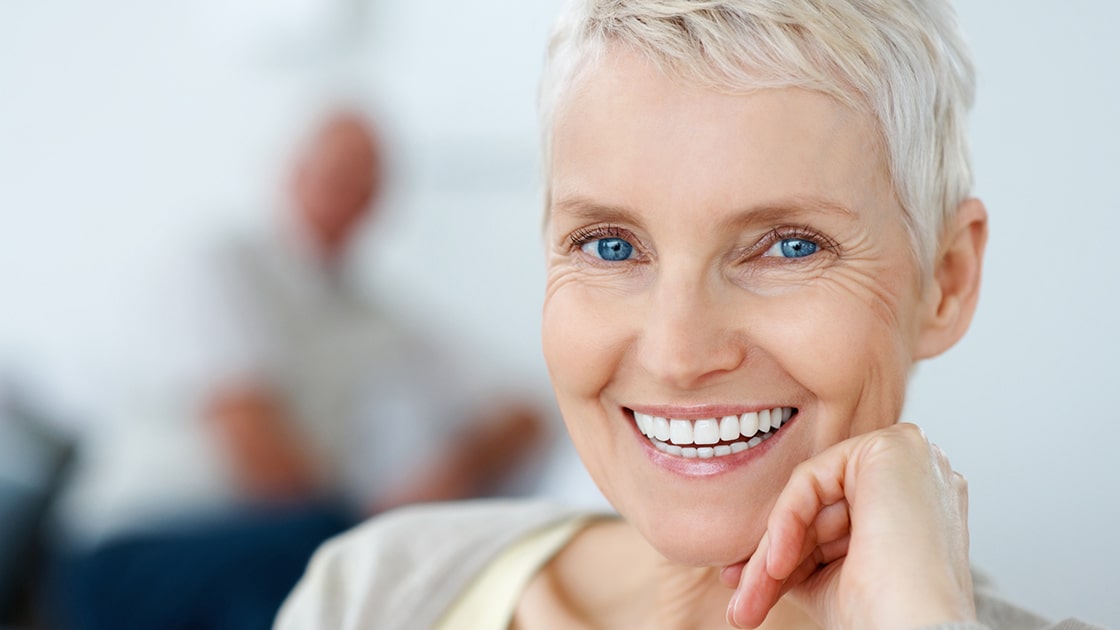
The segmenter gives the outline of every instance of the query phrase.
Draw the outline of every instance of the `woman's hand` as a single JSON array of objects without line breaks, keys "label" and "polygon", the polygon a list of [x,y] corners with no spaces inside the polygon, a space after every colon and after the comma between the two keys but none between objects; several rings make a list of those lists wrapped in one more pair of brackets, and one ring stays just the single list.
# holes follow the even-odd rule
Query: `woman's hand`
[{"label": "woman's hand", "polygon": [[797,466],[778,499],[757,550],[746,563],[725,568],[721,577],[731,587],[737,586],[728,609],[728,619],[735,627],[756,628],[786,592],[825,628],[913,628],[947,622],[975,619],[968,549],[967,488],[964,477],[953,471],[945,455],[913,424],[901,424],[845,440]]}]

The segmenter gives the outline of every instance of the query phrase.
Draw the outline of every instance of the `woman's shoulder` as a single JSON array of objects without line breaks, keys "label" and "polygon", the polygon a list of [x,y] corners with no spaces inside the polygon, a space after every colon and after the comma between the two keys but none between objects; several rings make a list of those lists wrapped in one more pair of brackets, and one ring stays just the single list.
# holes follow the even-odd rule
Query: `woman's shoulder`
[{"label": "woman's shoulder", "polygon": [[[519,500],[484,500],[409,506],[378,516],[325,543],[316,553],[303,577],[282,608],[274,626],[280,630],[310,628],[405,628],[432,627],[475,576],[505,549],[533,532],[568,519],[588,516],[591,512],[541,501]],[[1075,630],[1092,630],[1095,626],[1071,620],[1054,624],[1002,598],[984,574],[974,571],[976,603],[980,625],[952,625],[953,630],[969,628],[1025,628]]]},{"label": "woman's shoulder", "polygon": [[365,628],[430,627],[470,581],[499,553],[531,532],[565,519],[583,515],[587,512],[540,501],[518,500],[488,500],[411,506],[383,514],[325,543],[315,554],[305,574],[279,613],[276,628]]},{"label": "woman's shoulder", "polygon": [[369,520],[327,542],[316,556],[344,556],[351,558],[373,554],[391,559],[429,558],[448,554],[457,559],[463,554],[474,555],[478,545],[504,547],[499,541],[515,540],[529,531],[563,519],[587,513],[582,510],[540,500],[516,499],[488,499],[412,505],[392,510]]},{"label": "woman's shoulder", "polygon": [[[974,626],[981,629],[1036,630],[1102,630],[1097,626],[1073,618],[1054,623],[1004,598],[998,591],[992,580],[984,573],[973,568],[974,594],[977,615],[980,625]],[[968,630],[967,626],[960,626],[959,630]]]}]

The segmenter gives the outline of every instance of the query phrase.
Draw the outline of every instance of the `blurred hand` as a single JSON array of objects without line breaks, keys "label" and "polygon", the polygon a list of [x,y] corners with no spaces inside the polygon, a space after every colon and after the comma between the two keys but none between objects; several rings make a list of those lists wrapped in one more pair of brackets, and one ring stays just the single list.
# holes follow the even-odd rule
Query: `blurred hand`
[{"label": "blurred hand", "polygon": [[519,470],[532,456],[536,455],[546,435],[545,418],[535,406],[517,401],[499,402],[484,416],[480,416],[437,457],[432,458],[432,463],[410,480],[392,489],[371,507],[372,514],[410,503],[452,500],[484,496],[492,492]]},{"label": "blurred hand", "polygon": [[266,389],[248,386],[223,388],[213,396],[206,410],[207,419],[225,453],[239,487],[250,499],[266,501],[281,501],[308,497],[315,490],[317,477],[312,454],[286,419],[280,401]]},{"label": "blurred hand", "polygon": [[825,628],[900,629],[975,619],[968,546],[966,481],[953,471],[944,453],[913,424],[901,424],[845,440],[799,465],[778,498],[756,552],[746,562],[724,568],[722,582],[736,589],[728,609],[728,619],[735,627],[754,628],[761,624],[770,610],[785,593]]}]

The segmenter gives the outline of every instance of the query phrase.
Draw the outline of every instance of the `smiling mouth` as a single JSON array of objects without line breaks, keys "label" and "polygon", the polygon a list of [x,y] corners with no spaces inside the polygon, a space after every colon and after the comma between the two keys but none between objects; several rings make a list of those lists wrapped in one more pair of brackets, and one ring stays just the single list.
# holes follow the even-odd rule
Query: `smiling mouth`
[{"label": "smiling mouth", "polygon": [[759,445],[771,437],[799,411],[795,407],[778,407],[772,409],[714,418],[692,420],[663,418],[633,411],[634,421],[641,433],[646,436],[657,449],[669,455],[691,458],[707,459],[740,453]]}]

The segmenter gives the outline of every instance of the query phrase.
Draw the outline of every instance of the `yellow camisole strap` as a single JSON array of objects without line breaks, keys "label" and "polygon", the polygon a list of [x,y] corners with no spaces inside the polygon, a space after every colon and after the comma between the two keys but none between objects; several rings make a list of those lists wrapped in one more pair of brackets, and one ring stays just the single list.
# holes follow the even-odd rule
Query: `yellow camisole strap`
[{"label": "yellow camisole strap", "polygon": [[506,630],[525,588],[538,571],[592,519],[587,516],[579,516],[561,521],[537,531],[519,541],[504,551],[493,561],[468,585],[435,626],[436,630],[459,630],[465,628],[480,630]]}]

